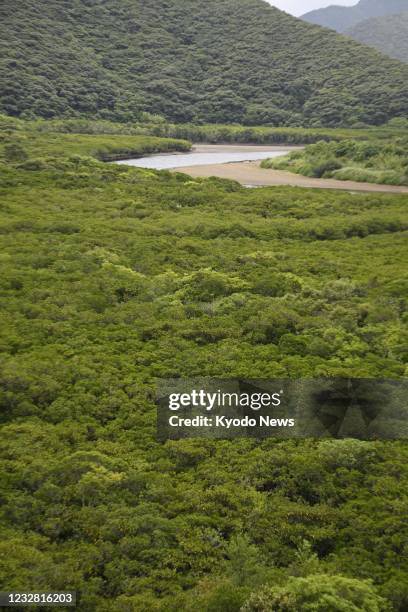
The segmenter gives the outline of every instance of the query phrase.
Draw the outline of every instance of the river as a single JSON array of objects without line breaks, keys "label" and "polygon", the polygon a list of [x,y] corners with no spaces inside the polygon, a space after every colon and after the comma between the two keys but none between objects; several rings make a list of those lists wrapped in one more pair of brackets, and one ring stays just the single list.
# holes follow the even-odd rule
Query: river
[{"label": "river", "polygon": [[189,153],[157,154],[135,159],[122,160],[117,163],[150,169],[162,170],[189,167],[213,165],[254,161],[258,161],[284,155],[297,147],[283,146],[233,145],[195,145]]},{"label": "river", "polygon": [[263,159],[282,156],[293,150],[303,149],[299,146],[222,145],[196,144],[189,153],[158,154],[136,159],[123,160],[114,163],[157,170],[169,170],[185,173],[194,178],[203,178],[213,176],[237,181],[247,187],[278,186],[290,186],[304,188],[346,190],[350,192],[379,192],[400,194],[408,192],[408,187],[404,186],[384,185],[351,181],[343,181],[334,179],[312,178],[285,171],[261,168],[260,164]]}]

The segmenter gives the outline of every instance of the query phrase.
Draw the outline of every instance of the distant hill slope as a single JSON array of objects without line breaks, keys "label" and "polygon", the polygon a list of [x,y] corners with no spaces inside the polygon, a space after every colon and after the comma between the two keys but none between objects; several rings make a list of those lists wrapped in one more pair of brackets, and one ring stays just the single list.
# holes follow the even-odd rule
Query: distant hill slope
[{"label": "distant hill slope", "polygon": [[398,15],[384,16],[363,21],[346,31],[345,34],[363,43],[378,49],[385,54],[408,63],[408,9],[407,12]]},{"label": "distant hill slope", "polygon": [[302,16],[305,21],[333,29],[339,32],[343,32],[360,22],[369,18],[400,13],[408,9],[408,0],[360,0],[360,2],[354,6],[348,7],[339,6],[335,5],[309,12]]},{"label": "distant hill slope", "polygon": [[14,116],[86,116],[125,121],[137,119],[142,111],[156,112],[176,122],[244,123],[251,124],[326,126],[348,125],[358,122],[380,124],[395,116],[408,114],[408,67],[354,41],[296,19],[259,0],[72,0],[4,0],[0,5],[0,38],[2,46],[0,74],[0,110]]}]

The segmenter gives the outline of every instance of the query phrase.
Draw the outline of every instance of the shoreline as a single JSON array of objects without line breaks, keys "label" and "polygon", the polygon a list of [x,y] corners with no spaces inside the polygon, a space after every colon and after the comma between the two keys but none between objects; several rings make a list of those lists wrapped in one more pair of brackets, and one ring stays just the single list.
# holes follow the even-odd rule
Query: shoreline
[{"label": "shoreline", "polygon": [[235,162],[175,168],[170,171],[187,174],[194,178],[207,178],[212,176],[225,179],[234,180],[245,186],[252,187],[287,186],[306,188],[327,189],[373,193],[408,194],[408,186],[388,185],[351,181],[342,181],[334,179],[321,179],[308,177],[285,171],[260,168],[260,161],[253,162]]}]

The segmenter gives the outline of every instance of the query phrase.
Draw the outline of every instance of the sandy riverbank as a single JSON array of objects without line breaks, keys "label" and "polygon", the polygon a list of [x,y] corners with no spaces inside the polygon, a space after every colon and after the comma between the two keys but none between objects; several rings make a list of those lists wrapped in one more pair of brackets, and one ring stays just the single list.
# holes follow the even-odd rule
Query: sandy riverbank
[{"label": "sandy riverbank", "polygon": [[[332,179],[319,179],[311,178],[284,171],[260,168],[260,161],[244,162],[175,168],[173,171],[182,172],[194,177],[205,177],[214,176],[237,181],[244,185],[257,187],[262,186],[278,186],[287,185],[308,188],[333,189],[339,190],[370,192],[379,192],[401,194],[408,194],[408,186],[401,186],[383,185],[350,181],[343,181]],[[265,150],[291,149],[296,147],[266,147]],[[212,145],[206,145],[207,152]],[[240,150],[244,148],[239,144]]]}]

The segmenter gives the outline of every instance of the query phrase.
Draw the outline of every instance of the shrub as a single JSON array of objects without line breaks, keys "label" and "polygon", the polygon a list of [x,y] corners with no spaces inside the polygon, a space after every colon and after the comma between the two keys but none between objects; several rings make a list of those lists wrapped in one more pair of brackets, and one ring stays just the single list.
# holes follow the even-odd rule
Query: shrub
[{"label": "shrub", "polygon": [[45,160],[41,159],[28,159],[22,163],[18,166],[21,169],[29,171],[39,171],[47,169],[47,164]]},{"label": "shrub", "polygon": [[385,600],[376,593],[370,581],[362,581],[341,576],[317,575],[311,575],[305,578],[290,578],[284,587],[263,587],[260,591],[253,593],[241,609],[242,612],[379,612],[388,610]]},{"label": "shrub", "polygon": [[25,161],[28,157],[28,155],[24,148],[20,144],[16,143],[9,143],[4,148],[4,154],[6,161],[13,162]]},{"label": "shrub", "polygon": [[320,178],[342,168],[342,164],[335,160],[329,160],[321,164],[320,164],[312,169],[312,176],[316,178]]}]

